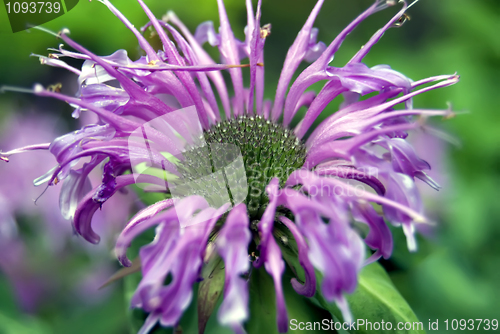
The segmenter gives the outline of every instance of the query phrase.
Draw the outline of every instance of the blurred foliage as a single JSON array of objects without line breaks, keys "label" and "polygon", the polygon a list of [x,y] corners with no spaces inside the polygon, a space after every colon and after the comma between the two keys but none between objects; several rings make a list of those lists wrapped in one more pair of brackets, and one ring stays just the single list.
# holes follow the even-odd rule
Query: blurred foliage
[{"label": "blurred foliage", "polygon": [[[460,83],[452,87],[441,89],[416,97],[414,105],[420,108],[446,108],[449,101],[460,115],[449,121],[436,120],[435,124],[460,140],[460,147],[449,145],[445,163],[449,170],[448,180],[438,197],[439,205],[434,205],[437,227],[437,232],[426,238],[419,238],[419,253],[409,254],[401,231],[394,229],[396,247],[393,258],[383,263],[397,287],[422,321],[440,319],[440,325],[446,319],[498,318],[500,306],[500,208],[497,197],[500,186],[500,113],[496,110],[500,104],[500,2],[496,0],[422,0],[409,11],[411,18],[401,29],[390,29],[365,59],[366,65],[387,64],[415,80],[430,76],[457,72],[461,77]],[[5,279],[0,276],[0,333],[123,333],[126,306],[119,294],[114,294],[106,301],[92,308],[73,307],[70,315],[62,308],[56,318],[43,315],[26,315],[16,308]],[[45,85],[64,82],[63,93],[72,94],[76,91],[76,81],[61,70],[39,65],[37,58],[29,58],[30,53],[47,54],[46,47],[57,47],[60,42],[53,36],[34,30],[12,34],[8,26],[6,12],[0,9],[0,84],[30,87],[35,81]],[[56,32],[63,27],[70,27],[72,38],[97,54],[106,55],[122,48],[127,50],[133,60],[141,54],[132,35],[101,3],[82,1],[71,11],[43,26]],[[264,0],[262,23],[272,22],[272,35],[266,40],[266,97],[272,98],[286,52],[314,4],[315,0]],[[371,4],[372,0],[327,0],[316,23],[320,31],[319,38],[328,44],[358,13]],[[197,24],[207,20],[217,20],[216,0],[154,1],[147,3],[158,17],[173,9],[193,32]],[[0,94],[0,117],[33,109],[54,113],[70,122],[71,108],[58,101],[50,101],[23,94]],[[396,10],[391,9],[375,15],[362,24],[343,44],[332,65],[341,67]],[[229,16],[238,37],[242,38],[246,15],[243,0],[226,0]],[[146,16],[133,0],[121,0],[113,2],[138,28],[147,22]],[[335,112],[334,102],[321,118]]]}]

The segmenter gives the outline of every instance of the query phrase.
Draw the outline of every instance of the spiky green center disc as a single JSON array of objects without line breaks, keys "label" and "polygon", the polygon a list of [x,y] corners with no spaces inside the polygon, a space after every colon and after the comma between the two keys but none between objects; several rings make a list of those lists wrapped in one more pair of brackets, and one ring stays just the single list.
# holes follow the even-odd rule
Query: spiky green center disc
[{"label": "spiky green center disc", "polygon": [[[204,133],[205,141],[209,144],[207,148],[200,148],[185,155],[185,160],[181,163],[180,170],[183,178],[192,180],[198,176],[213,173],[220,169],[220,157],[224,156],[225,161],[232,161],[233,158],[241,153],[243,160],[245,175],[229,172],[225,169],[223,175],[224,180],[217,180],[216,176],[211,177],[214,181],[204,181],[197,192],[206,198],[214,195],[218,191],[216,183],[220,181],[230,185],[227,189],[243,184],[242,180],[246,175],[246,184],[249,191],[244,191],[246,198],[237,198],[230,192],[231,202],[244,202],[247,206],[251,219],[260,219],[269,201],[265,188],[274,177],[279,178],[281,187],[292,172],[303,166],[306,154],[306,149],[303,143],[289,130],[278,124],[274,123],[259,116],[241,116],[237,118],[221,122]],[[213,144],[222,144],[220,149],[225,152],[214,152]],[[223,144],[232,144],[227,146]],[[239,150],[230,147],[238,148]]]}]

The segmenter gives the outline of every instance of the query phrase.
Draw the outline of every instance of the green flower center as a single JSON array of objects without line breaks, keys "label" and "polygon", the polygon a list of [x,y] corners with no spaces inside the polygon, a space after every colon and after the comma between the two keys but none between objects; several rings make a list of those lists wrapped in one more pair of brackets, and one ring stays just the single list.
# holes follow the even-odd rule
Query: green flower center
[{"label": "green flower center", "polygon": [[217,199],[220,195],[221,183],[227,190],[232,204],[243,202],[247,205],[250,217],[258,220],[262,215],[269,201],[265,188],[274,177],[279,178],[281,187],[292,172],[302,167],[305,161],[306,149],[304,145],[289,129],[258,116],[240,116],[236,119],[223,121],[204,133],[204,139],[209,145],[184,153],[185,160],[178,166],[184,180],[187,179],[197,184],[190,188],[192,194],[200,195],[217,206]]}]

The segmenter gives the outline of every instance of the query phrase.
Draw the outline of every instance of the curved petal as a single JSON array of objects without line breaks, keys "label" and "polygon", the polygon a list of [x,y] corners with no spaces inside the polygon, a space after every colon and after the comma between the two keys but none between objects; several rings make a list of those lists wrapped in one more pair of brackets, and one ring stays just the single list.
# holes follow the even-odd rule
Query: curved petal
[{"label": "curved petal", "polygon": [[282,258],[280,249],[273,237],[268,239],[266,247],[266,259],[264,263],[265,270],[272,276],[274,282],[276,298],[277,318],[278,332],[283,333],[288,332],[288,315],[285,302],[281,279],[285,268],[285,264]]},{"label": "curved petal", "polygon": [[[327,300],[337,302],[341,307],[345,292],[352,293],[356,287],[358,274],[362,267],[365,254],[363,242],[357,233],[349,225],[346,202],[334,197],[330,198],[320,195],[312,196],[308,202],[299,196],[288,193],[287,198],[287,207],[293,212],[296,224],[300,231],[307,238],[309,247],[308,256],[313,266],[323,274],[321,289],[323,294]],[[313,205],[314,202],[319,202],[319,204],[330,208],[323,217],[328,219],[329,223],[325,224],[322,218]],[[348,306],[342,308],[344,319],[352,319]]]},{"label": "curved petal", "polygon": [[[220,24],[220,37],[223,42],[219,47],[220,53],[223,58],[225,63],[236,65],[240,64],[238,47],[228,19],[223,0],[217,0],[219,10]],[[242,72],[240,68],[234,68],[229,70],[234,89],[236,99],[234,101],[233,108],[233,112],[235,116],[243,114],[244,110],[244,94]]]},{"label": "curved petal", "polygon": [[[132,265],[131,261],[126,257],[126,251],[130,244],[136,233],[129,235],[129,231],[135,228],[134,227],[151,218],[155,216],[160,212],[168,208],[172,207],[174,203],[173,199],[165,199],[167,200],[160,201],[154,204],[147,207],[136,214],[125,227],[120,234],[116,242],[115,247],[115,254],[118,259],[122,265],[128,267]],[[158,219],[161,220],[165,219],[167,217],[162,217]],[[169,213],[168,217],[173,214]]]},{"label": "curved petal", "polygon": [[344,167],[327,167],[325,168],[318,168],[314,170],[315,173],[322,176],[329,175],[347,179],[353,179],[364,183],[368,185],[374,189],[379,195],[383,196],[386,191],[384,186],[381,181],[371,174],[372,171],[376,172],[378,170],[374,167],[373,170],[368,170],[368,173],[366,173],[361,170],[357,170],[356,168]]},{"label": "curved petal", "polygon": [[[80,202],[75,212],[73,222],[76,232],[89,242],[96,244],[100,241],[100,237],[94,232],[91,226],[92,217],[96,210],[101,207],[102,203],[95,202],[93,198],[96,188],[87,194]],[[113,189],[112,194],[123,187],[134,183],[135,181],[133,175],[121,175],[116,178],[116,187]]]},{"label": "curved petal", "polygon": [[[374,202],[382,205],[393,210],[407,219],[420,223],[427,222],[426,218],[419,212],[414,210],[413,208],[399,202],[399,201],[388,198],[388,194],[384,197],[353,187],[338,179],[321,177],[311,172],[304,170],[299,170],[292,173],[289,177],[286,183],[287,186],[294,186],[300,184],[302,184],[304,190],[309,191],[317,191],[323,189],[331,196],[337,197],[341,197],[350,201],[358,201],[362,200]],[[390,187],[388,187],[387,192],[389,192]]]},{"label": "curved petal", "polygon": [[388,227],[385,223],[383,218],[377,214],[374,208],[370,204],[357,203],[353,203],[352,208],[352,212],[354,219],[367,224],[370,228],[369,234],[365,237],[365,243],[371,248],[377,250],[365,263],[365,265],[378,260],[381,257],[388,259],[392,253],[393,245],[392,235]]},{"label": "curved petal", "polygon": [[[423,213],[423,206],[421,200],[420,195],[412,178],[404,174],[398,173],[392,173],[388,175],[389,181],[386,197],[391,200],[420,213]],[[408,248],[411,252],[416,251],[416,242],[414,234],[415,229],[412,218],[393,207],[383,205],[384,213],[388,220],[394,223],[403,225],[403,229],[407,238]]]},{"label": "curved petal", "polygon": [[59,203],[62,216],[66,219],[73,219],[79,202],[83,199],[84,196],[92,190],[92,186],[88,177],[89,172],[95,167],[95,164],[90,165],[90,169],[88,164],[84,164],[84,167],[78,171],[74,170],[70,170],[68,177],[64,181],[60,192]]},{"label": "curved petal", "polygon": [[248,319],[249,314],[248,305],[248,282],[240,276],[246,273],[250,267],[250,263],[248,255],[248,246],[251,240],[251,234],[249,228],[249,218],[244,204],[239,204],[231,210],[224,225],[219,234],[216,240],[217,249],[224,261],[225,265],[225,276],[224,299],[219,309],[217,317],[221,324],[239,328],[241,327],[243,322]]},{"label": "curved petal", "polygon": [[291,283],[293,287],[296,292],[307,297],[313,297],[316,291],[316,278],[315,274],[314,269],[308,257],[308,247],[302,235],[298,229],[293,222],[289,219],[283,216],[279,217],[279,218],[282,223],[288,228],[293,235],[297,243],[298,249],[299,262],[304,269],[305,275],[305,281],[303,285],[295,278],[292,278]]},{"label": "curved petal", "polygon": [[[203,263],[202,257],[205,250],[209,234],[216,222],[226,210],[227,206],[216,209],[208,207],[191,218],[192,222],[182,227],[177,219],[163,222],[158,225],[156,237],[154,241],[140,250],[143,277],[132,299],[132,306],[141,307],[148,312],[161,312],[160,323],[164,326],[172,326],[177,324],[184,310],[188,307],[192,297],[192,285],[199,279],[199,271]],[[166,277],[171,277],[171,281],[165,286]],[[184,204],[189,206],[189,200]]]},{"label": "curved petal", "polygon": [[255,268],[264,265],[266,270],[273,278],[276,294],[277,316],[278,329],[281,333],[288,331],[288,318],[281,281],[281,278],[285,268],[285,264],[281,256],[281,252],[272,234],[276,209],[279,197],[279,179],[274,177],[266,188],[270,201],[258,225],[261,236],[260,242],[258,246],[259,253],[259,257],[254,263]]}]

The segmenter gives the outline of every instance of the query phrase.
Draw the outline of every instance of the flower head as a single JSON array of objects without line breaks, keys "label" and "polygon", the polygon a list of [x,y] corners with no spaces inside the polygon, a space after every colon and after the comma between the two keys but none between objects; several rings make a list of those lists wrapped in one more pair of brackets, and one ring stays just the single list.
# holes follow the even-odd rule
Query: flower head
[{"label": "flower head", "polygon": [[[65,206],[77,232],[90,242],[97,243],[99,239],[91,224],[93,214],[121,189],[134,183],[149,184],[144,189],[163,193],[165,198],[137,213],[122,231],[116,243],[116,255],[124,266],[132,265],[126,253],[133,239],[150,227],[156,227],[155,240],[140,249],[142,278],[132,299],[132,305],[150,313],[140,333],[145,333],[159,322],[163,326],[175,326],[192,299],[194,283],[203,277],[203,268],[221,259],[224,263],[223,301],[218,312],[218,320],[240,334],[248,317],[248,282],[254,269],[262,267],[273,279],[276,293],[277,325],[280,332],[286,332],[288,319],[282,283],[283,271],[294,263],[283,260],[282,251],[289,248],[295,255],[305,275],[291,279],[291,284],[297,293],[311,298],[317,291],[317,282],[324,299],[337,302],[345,321],[353,321],[345,296],[356,289],[358,273],[365,264],[392,255],[392,237],[384,218],[396,225],[402,225],[411,251],[417,249],[414,237],[415,224],[427,223],[415,182],[416,177],[434,187],[438,185],[424,173],[430,168],[405,139],[408,131],[423,127],[428,116],[451,116],[450,110],[426,110],[412,108],[412,98],[418,94],[457,83],[457,75],[436,76],[415,82],[386,65],[368,67],[361,61],[388,28],[400,25],[408,5],[403,1],[378,0],[349,24],[329,45],[316,41],[318,31],[313,26],[324,0],[319,0],[288,51],[273,101],[264,100],[264,45],[270,33],[270,25],[260,26],[261,0],[255,14],[250,0],[246,0],[248,17],[244,42],[235,38],[222,0],[218,0],[220,27],[217,34],[212,23],[202,23],[193,35],[171,11],[159,21],[141,0],[139,4],[151,21],[141,30],[153,27],[163,45],[163,50],[155,51],[138,30],[107,0],[101,0],[135,35],[145,55],[136,61],[130,60],[123,49],[109,56],[97,56],[68,37],[68,30],[57,35],[76,52],[61,47],[48,57],[41,57],[42,63],[66,68],[77,75],[80,88],[75,98],[35,85],[34,94],[63,100],[75,107],[74,117],[84,111],[99,115],[100,122],[56,139],[49,145],[37,147],[51,150],[59,165],[43,179],[51,186],[63,181],[64,203],[79,203]],[[329,65],[346,36],[371,14],[400,3],[403,8],[363,46],[344,67],[334,67]],[[313,123],[331,101],[341,95],[345,98],[341,108],[314,129]],[[83,186],[88,173],[103,164],[102,184],[91,190]],[[222,64],[217,64],[202,47],[206,42],[219,49]],[[63,56],[85,60],[81,70],[71,67],[62,60]],[[301,107],[307,107],[306,115],[292,128],[294,117]],[[303,60],[311,63],[292,83],[292,78]],[[228,71],[234,96],[230,95],[221,71]],[[320,81],[327,81],[319,93],[308,91],[309,87]],[[368,226],[370,232],[362,236],[357,227],[360,223]],[[76,171],[75,162],[83,158],[91,159]],[[375,252],[366,259],[366,245]],[[243,78],[249,75],[249,87],[244,87]],[[246,57],[249,65],[240,65]]]}]

